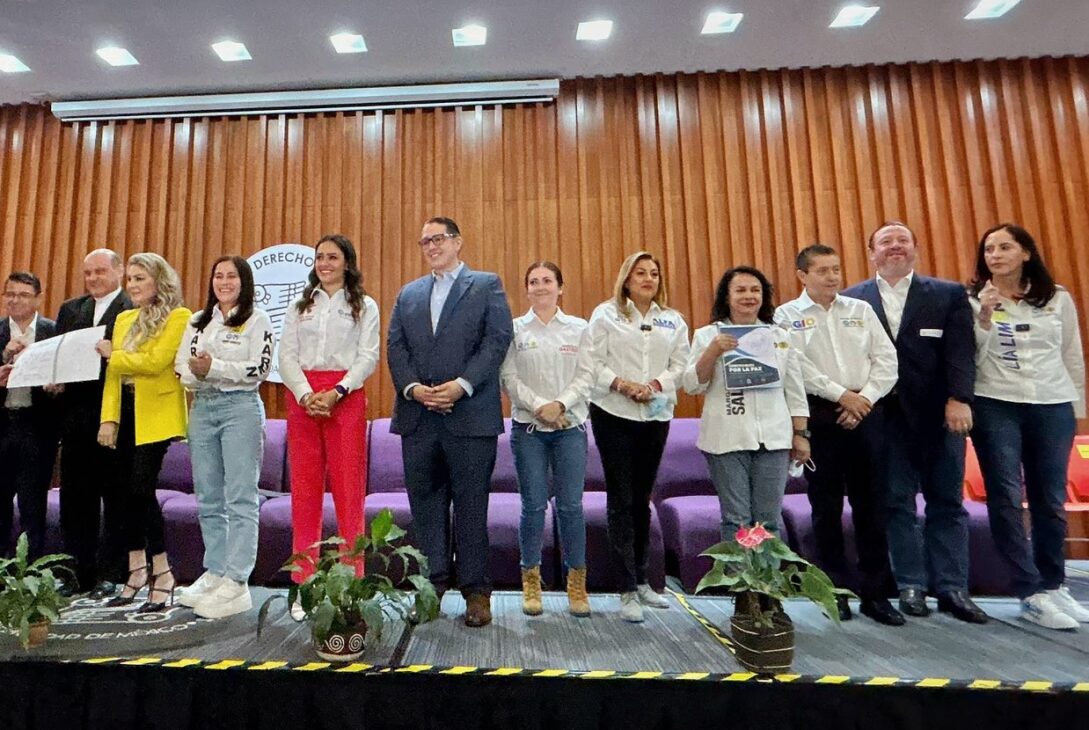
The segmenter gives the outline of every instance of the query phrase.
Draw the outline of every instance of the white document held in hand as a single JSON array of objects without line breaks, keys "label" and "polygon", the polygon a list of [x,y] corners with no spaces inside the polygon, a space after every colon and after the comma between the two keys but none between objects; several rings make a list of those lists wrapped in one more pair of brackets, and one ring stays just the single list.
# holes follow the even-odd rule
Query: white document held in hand
[{"label": "white document held in hand", "polygon": [[20,352],[16,358],[7,384],[9,388],[98,380],[102,359],[95,349],[95,344],[105,337],[105,326],[97,326],[73,331],[60,336],[33,343]]}]

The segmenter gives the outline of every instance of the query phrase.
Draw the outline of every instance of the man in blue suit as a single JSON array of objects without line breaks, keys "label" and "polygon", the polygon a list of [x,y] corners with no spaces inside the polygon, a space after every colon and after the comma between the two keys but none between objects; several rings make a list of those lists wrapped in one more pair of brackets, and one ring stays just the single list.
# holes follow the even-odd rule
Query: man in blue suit
[{"label": "man in blue suit", "polygon": [[498,374],[512,338],[512,317],[500,279],[495,273],[471,271],[459,258],[463,238],[455,221],[437,216],[426,221],[418,245],[432,272],[404,286],[397,298],[390,321],[387,355],[396,394],[391,430],[401,435],[406,483],[418,543],[430,562],[430,577],[440,595],[450,585],[454,568],[450,553],[449,509],[452,502],[457,562],[456,579],[466,602],[465,625],[484,626],[491,622],[487,522],[489,485],[496,457],[497,439],[503,428]]},{"label": "man in blue suit", "polygon": [[[968,596],[968,542],[967,515],[962,503],[966,435],[972,427],[971,405],[975,378],[973,322],[964,285],[919,275],[913,271],[918,247],[913,231],[896,220],[882,225],[868,238],[869,257],[877,272],[876,277],[843,291],[843,295],[864,300],[872,306],[897,349],[899,378],[895,389],[885,398],[887,463],[887,531],[892,567],[900,592],[900,608],[905,614],[920,617],[930,614],[924,598],[929,587],[938,594],[938,609],[970,623],[986,623],[988,617]],[[926,521],[921,545],[914,500],[920,487],[926,501]]]}]

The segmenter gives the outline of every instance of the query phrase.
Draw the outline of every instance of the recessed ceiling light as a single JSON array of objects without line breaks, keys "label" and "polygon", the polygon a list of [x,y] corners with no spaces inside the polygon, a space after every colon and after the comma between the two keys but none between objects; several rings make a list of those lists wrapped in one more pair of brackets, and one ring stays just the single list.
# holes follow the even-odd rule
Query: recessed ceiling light
[{"label": "recessed ceiling light", "polygon": [[458,28],[452,29],[453,46],[457,47],[485,45],[487,36],[487,28],[480,25],[472,24]]},{"label": "recessed ceiling light", "polygon": [[223,61],[231,62],[236,61],[251,60],[252,58],[246,47],[243,43],[231,41],[227,40],[212,44],[212,48]]},{"label": "recessed ceiling light", "polygon": [[594,20],[579,23],[576,35],[576,40],[589,41],[595,41],[607,39],[611,34],[613,23],[611,20]]},{"label": "recessed ceiling light", "polygon": [[856,27],[863,25],[871,19],[879,10],[878,6],[849,5],[842,8],[829,27],[833,28]]},{"label": "recessed ceiling light", "polygon": [[97,49],[96,54],[101,58],[112,66],[125,66],[138,65],[138,61],[127,49],[112,46]]},{"label": "recessed ceiling light", "polygon": [[743,13],[735,13],[719,12],[715,11],[708,14],[704,25],[701,31],[702,34],[717,34],[734,32],[739,25],[743,17]]},{"label": "recessed ceiling light", "polygon": [[30,68],[14,55],[6,54],[0,54],[0,72],[10,73],[29,72]]},{"label": "recessed ceiling light", "polygon": [[1021,0],[981,0],[974,9],[965,16],[965,19],[991,19],[999,17],[1003,15],[1019,3]]},{"label": "recessed ceiling light", "polygon": [[329,37],[337,53],[344,54],[366,52],[367,48],[365,41],[362,35],[347,33],[338,33]]}]

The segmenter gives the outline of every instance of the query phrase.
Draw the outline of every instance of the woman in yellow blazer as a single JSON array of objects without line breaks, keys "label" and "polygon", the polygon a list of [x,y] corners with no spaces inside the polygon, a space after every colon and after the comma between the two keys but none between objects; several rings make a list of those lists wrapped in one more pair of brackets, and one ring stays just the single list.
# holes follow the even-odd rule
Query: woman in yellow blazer
[{"label": "woman in yellow blazer", "polygon": [[136,594],[147,585],[149,590],[147,599],[136,612],[142,613],[160,611],[173,602],[175,581],[165,552],[163,517],[155,492],[162,463],[170,442],[184,437],[188,425],[184,391],[174,372],[174,359],[192,312],[181,305],[180,278],[167,261],[155,253],[140,253],[129,258],[126,273],[126,290],[135,307],[117,316],[112,341],[102,340],[95,347],[108,362],[103,394],[99,443],[118,452],[117,468],[122,507],[122,535],[129,552],[129,576],[121,593],[106,604],[112,607],[133,604]]}]

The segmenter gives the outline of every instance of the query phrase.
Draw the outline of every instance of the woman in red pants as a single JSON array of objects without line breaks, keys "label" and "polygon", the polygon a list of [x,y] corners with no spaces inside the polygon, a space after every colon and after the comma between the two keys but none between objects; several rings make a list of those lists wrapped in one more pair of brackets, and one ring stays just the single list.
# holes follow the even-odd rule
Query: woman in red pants
[{"label": "woman in red pants", "polygon": [[[365,293],[354,246],[346,237],[328,234],[316,244],[314,268],[302,296],[287,312],[280,344],[279,371],[288,391],[288,460],[291,473],[293,552],[304,552],[321,539],[323,496],[326,479],[333,495],[339,535],[351,545],[362,532],[366,474],[366,398],[362,383],[375,369],[379,354],[379,313],[377,303]],[[292,574],[294,582],[302,583],[311,572],[305,568]],[[292,615],[301,620],[303,611],[299,605],[292,606]]]}]

